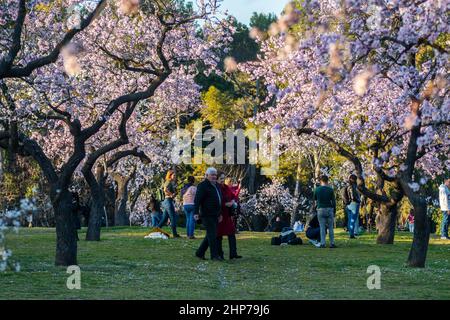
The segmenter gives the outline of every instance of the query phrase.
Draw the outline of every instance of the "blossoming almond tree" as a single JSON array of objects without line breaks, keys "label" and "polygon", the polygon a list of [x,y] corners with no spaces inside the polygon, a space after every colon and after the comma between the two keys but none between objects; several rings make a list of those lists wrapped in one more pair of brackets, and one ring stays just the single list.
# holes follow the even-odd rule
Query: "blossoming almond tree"
[{"label": "blossoming almond tree", "polygon": [[[106,1],[102,1],[85,7],[78,13],[78,22],[76,27],[66,25],[69,15],[66,9],[74,3],[73,1],[63,1],[56,3],[47,3],[43,1],[28,2],[24,0],[18,1],[1,1],[0,6],[0,73],[2,94],[1,99],[1,120],[2,130],[0,134],[0,143],[1,147],[8,150],[10,154],[19,154],[23,156],[32,156],[41,166],[47,179],[52,186],[51,197],[56,214],[58,227],[56,264],[76,264],[76,244],[75,231],[70,208],[71,200],[65,190],[78,158],[74,156],[58,175],[50,161],[33,139],[29,137],[31,124],[23,119],[34,112],[43,115],[38,109],[36,103],[30,103],[29,99],[19,100],[19,94],[28,77],[37,75],[40,71],[58,60],[63,47],[69,43],[76,35],[85,30],[102,9]],[[47,120],[59,119],[59,114],[47,114]],[[79,122],[72,122],[80,135]]]},{"label": "blossoming almond tree", "polygon": [[[138,8],[123,6],[123,1],[101,2],[84,1],[77,3],[35,1],[24,7],[25,1],[16,1],[10,6],[6,4],[8,14],[2,16],[2,44],[6,50],[2,50],[2,65],[10,64],[0,70],[3,78],[2,119],[3,130],[0,134],[0,146],[22,156],[31,156],[40,166],[50,186],[50,196],[54,208],[57,234],[56,265],[72,265],[77,263],[77,248],[75,223],[72,211],[72,197],[69,189],[74,173],[86,155],[86,143],[96,135],[116,112],[122,112],[122,124],[131,116],[138,102],[149,98],[170,75],[172,70],[183,63],[188,64],[194,59],[202,58],[207,66],[213,59],[207,53],[207,41],[195,40],[193,25],[195,20],[208,18],[216,8],[216,1],[203,2],[198,12],[178,13],[175,2],[142,1]],[[42,132],[53,132],[54,139],[58,131],[71,133],[59,141],[65,145],[68,157],[60,151],[59,157],[49,158],[35,138]],[[53,47],[58,48],[55,58],[40,60],[23,71],[22,66],[42,55]],[[52,45],[58,33],[66,29],[79,31],[69,31],[71,43],[65,42]],[[210,39],[220,40],[220,36],[213,37],[214,24],[206,22],[210,32]],[[13,28],[13,44],[6,40],[12,33],[7,30]],[[68,4],[79,4],[72,10],[66,10]],[[45,143],[57,145],[56,140],[49,140]],[[31,30],[24,34],[20,30]],[[18,127],[12,131],[13,123]],[[110,144],[102,148],[110,148]]]},{"label": "blossoming almond tree", "polygon": [[[301,34],[293,34],[288,31],[299,20],[294,17],[301,14],[294,9],[287,10],[288,18],[283,18],[276,29],[285,32],[275,33],[263,45],[263,56],[258,63],[242,66],[254,76],[264,78],[269,92],[277,97],[277,105],[260,116],[260,120],[269,123],[278,123],[287,130],[296,130],[298,135],[315,136],[334,147],[337,152],[352,162],[358,177],[358,188],[361,193],[381,205],[382,212],[378,243],[393,243],[398,203],[406,195],[415,210],[415,227],[414,238],[407,264],[417,267],[425,266],[429,235],[425,196],[421,192],[421,185],[438,173],[448,172],[450,165],[448,158],[450,146],[448,80],[448,35],[450,30],[445,18],[447,7],[446,2],[434,1],[347,1],[304,1],[301,13],[310,22],[304,26]],[[366,181],[372,175],[377,181],[375,190],[369,190]],[[393,188],[392,192],[386,192],[386,183]]]},{"label": "blossoming almond tree", "polygon": [[[183,70],[175,71],[156,91],[154,95],[147,101],[141,104],[140,108],[133,113],[124,113],[122,117],[115,116],[115,121],[110,121],[92,140],[90,146],[94,151],[88,155],[81,170],[91,190],[91,208],[90,221],[86,240],[100,240],[101,217],[105,214],[104,183],[107,177],[104,168],[110,171],[117,188],[117,194],[114,225],[129,225],[129,219],[126,212],[127,204],[128,185],[131,180],[138,177],[148,175],[145,166],[139,165],[136,161],[142,161],[144,165],[157,165],[163,161],[169,166],[171,162],[171,156],[167,141],[171,131],[177,129],[173,124],[176,118],[184,114],[193,112],[200,104],[200,89],[195,83],[192,75],[186,75]],[[120,163],[116,165],[122,159],[129,156],[137,157],[137,159]],[[91,172],[97,162],[96,176]],[[119,138],[115,133],[119,127]],[[154,176],[149,174],[148,178]]]}]

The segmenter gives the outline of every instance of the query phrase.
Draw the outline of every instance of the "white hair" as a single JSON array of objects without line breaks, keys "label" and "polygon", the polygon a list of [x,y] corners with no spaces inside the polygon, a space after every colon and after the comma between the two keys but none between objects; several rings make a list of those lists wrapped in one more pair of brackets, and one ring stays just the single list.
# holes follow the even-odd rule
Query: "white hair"
[{"label": "white hair", "polygon": [[207,169],[205,174],[208,175],[216,173],[217,175],[217,170],[213,167],[211,167]]}]

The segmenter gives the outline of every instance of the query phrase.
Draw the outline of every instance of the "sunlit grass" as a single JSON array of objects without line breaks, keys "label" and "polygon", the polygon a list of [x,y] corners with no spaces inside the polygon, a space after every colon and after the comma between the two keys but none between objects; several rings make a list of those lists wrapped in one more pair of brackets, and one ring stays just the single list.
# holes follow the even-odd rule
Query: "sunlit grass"
[{"label": "sunlit grass", "polygon": [[[304,233],[300,234],[305,243],[301,246],[270,246],[270,239],[277,233],[260,233],[242,232],[237,235],[239,252],[245,257],[240,260],[218,262],[197,260],[193,255],[200,242],[204,231],[197,231],[197,240],[180,239],[158,240],[143,239],[149,228],[103,228],[101,242],[79,241],[78,259],[81,270],[82,290],[68,290],[66,286],[67,274],[65,268],[54,266],[55,240],[55,229],[21,229],[18,235],[8,232],[8,243],[13,252],[13,258],[21,263],[22,271],[17,273],[9,271],[0,275],[0,299],[7,299],[316,299],[450,299],[450,243],[431,238],[426,269],[413,269],[405,265],[412,239],[410,233],[397,233],[395,245],[375,245],[376,234],[365,234],[355,240],[350,240],[342,229],[336,231],[338,249],[318,249],[307,243]],[[369,265],[378,265],[381,269],[381,290],[368,290],[366,284],[368,275],[366,271]],[[229,252],[227,242],[224,238],[225,253]],[[84,239],[85,232],[84,228],[80,233],[80,239]]]}]

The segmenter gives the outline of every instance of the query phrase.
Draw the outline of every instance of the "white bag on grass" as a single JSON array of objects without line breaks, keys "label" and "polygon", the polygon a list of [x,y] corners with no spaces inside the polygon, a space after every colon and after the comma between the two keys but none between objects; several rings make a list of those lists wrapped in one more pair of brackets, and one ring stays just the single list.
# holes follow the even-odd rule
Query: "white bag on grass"
[{"label": "white bag on grass", "polygon": [[153,232],[144,237],[146,239],[168,239],[169,237],[163,233],[159,232]]}]

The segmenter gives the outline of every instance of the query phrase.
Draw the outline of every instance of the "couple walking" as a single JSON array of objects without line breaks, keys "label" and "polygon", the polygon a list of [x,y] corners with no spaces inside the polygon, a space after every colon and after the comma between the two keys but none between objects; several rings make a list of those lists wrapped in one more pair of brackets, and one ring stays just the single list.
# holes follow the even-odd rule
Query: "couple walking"
[{"label": "couple walking", "polygon": [[208,168],[205,175],[205,179],[197,186],[197,190],[194,201],[194,216],[197,220],[201,218],[201,220],[206,230],[206,235],[200,246],[194,255],[201,259],[205,259],[205,254],[208,248],[210,249],[211,260],[216,260],[220,261],[224,260],[224,253],[222,247],[222,239],[224,235],[228,236],[229,246],[230,251],[229,255],[230,259],[243,258],[237,254],[236,235],[235,237],[236,229],[233,219],[232,210],[237,204],[236,194],[232,188],[225,183],[225,174],[222,172],[218,173],[215,168]]},{"label": "couple walking", "polygon": [[[163,214],[160,218],[157,202],[154,198],[150,203],[148,209],[151,211],[152,225],[161,228],[166,225],[168,220],[170,219],[170,224],[174,238],[180,237],[176,229],[178,217],[176,212],[174,203],[177,192],[176,189],[176,174],[174,170],[169,170],[167,173],[163,189],[164,191],[165,199],[162,205],[162,210]],[[186,230],[188,239],[195,239],[194,232],[196,223],[194,217],[194,201],[196,193],[195,178],[192,176],[188,176],[188,183],[184,185],[181,191],[181,195],[183,200],[183,207],[186,217]]]}]

